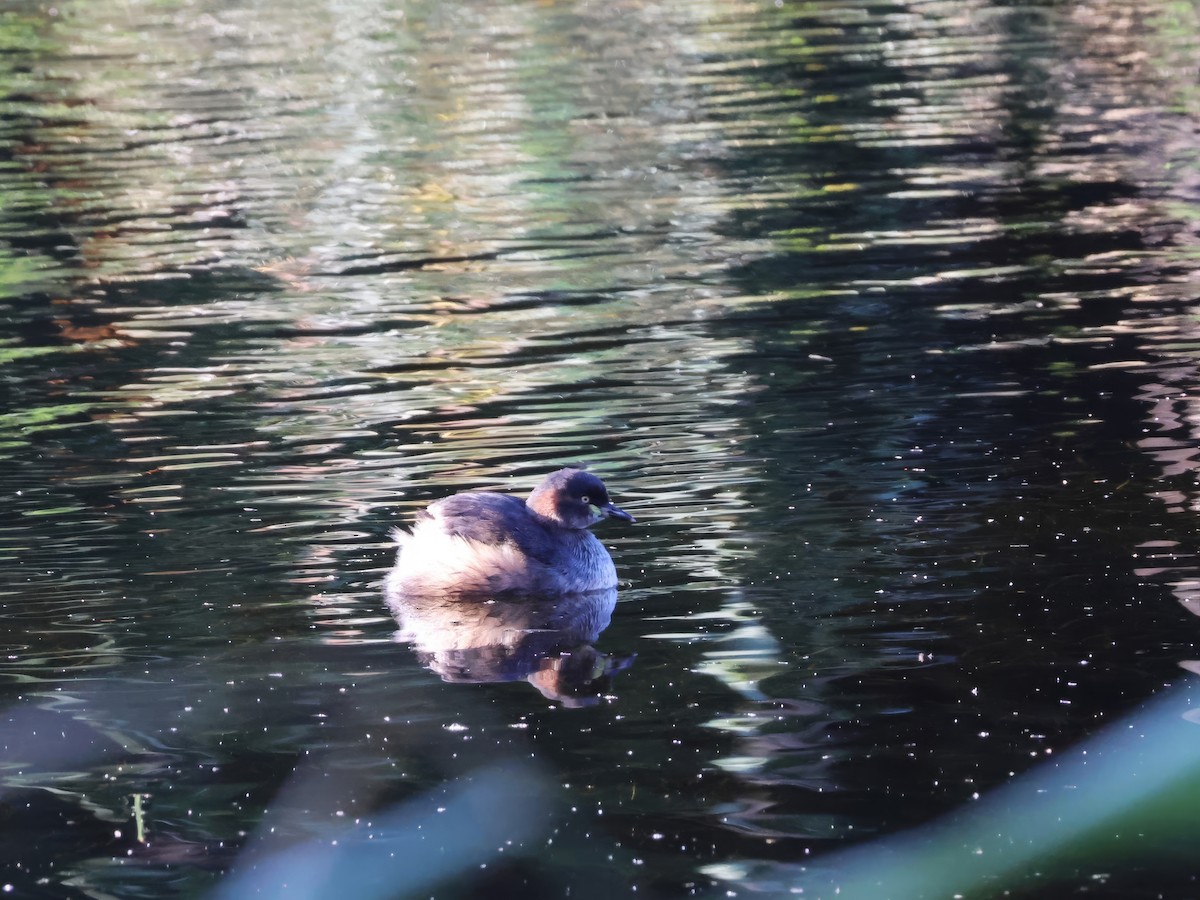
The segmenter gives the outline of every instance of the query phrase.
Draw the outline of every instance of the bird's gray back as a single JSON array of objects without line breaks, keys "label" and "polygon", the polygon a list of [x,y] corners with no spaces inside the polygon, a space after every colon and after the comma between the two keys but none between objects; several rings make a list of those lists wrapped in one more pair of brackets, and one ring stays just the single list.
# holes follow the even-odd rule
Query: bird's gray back
[{"label": "bird's gray back", "polygon": [[448,497],[433,504],[418,517],[418,525],[423,524],[425,519],[434,520],[430,524],[446,533],[483,545],[513,544],[530,557],[547,563],[554,549],[546,525],[517,497],[491,492],[465,492]]}]

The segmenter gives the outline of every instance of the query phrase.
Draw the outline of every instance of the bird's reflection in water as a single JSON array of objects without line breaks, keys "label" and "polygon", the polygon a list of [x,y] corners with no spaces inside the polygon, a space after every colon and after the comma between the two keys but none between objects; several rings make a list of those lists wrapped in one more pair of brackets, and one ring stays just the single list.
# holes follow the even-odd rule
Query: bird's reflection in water
[{"label": "bird's reflection in water", "polygon": [[632,664],[634,656],[617,656],[600,653],[592,644],[609,623],[618,596],[615,589],[559,597],[465,594],[426,595],[389,591],[386,599],[400,626],[398,639],[412,642],[421,662],[449,683],[484,683],[526,680],[546,697],[571,708],[595,705],[610,690],[612,677]]}]

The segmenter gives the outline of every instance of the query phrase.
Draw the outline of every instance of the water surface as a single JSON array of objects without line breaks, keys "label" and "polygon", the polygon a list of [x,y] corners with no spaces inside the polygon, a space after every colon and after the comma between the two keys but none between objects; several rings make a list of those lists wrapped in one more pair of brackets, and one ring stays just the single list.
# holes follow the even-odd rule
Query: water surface
[{"label": "water surface", "polygon": [[[1087,786],[1068,762],[1159,695],[1177,699],[1170,721],[1189,712],[1199,608],[1195,298],[1200,244],[1195,13],[1184,4],[816,3],[689,2],[444,4],[362,0],[322,3],[16,2],[0,13],[0,657],[4,883],[25,897],[245,896],[310,886],[314,896],[582,897],[827,894],[837,854],[961,815],[1021,778],[1051,777],[1051,794]],[[388,533],[432,499],[466,488],[527,492],[552,467],[586,460],[640,522],[601,526],[623,581],[608,618],[484,665],[457,643],[400,631],[381,594],[392,551]],[[1190,813],[1138,796],[1128,817],[949,886],[972,895],[1149,897],[1194,892]],[[339,847],[353,863],[321,883],[302,867]],[[916,896],[898,880],[874,896]]]}]

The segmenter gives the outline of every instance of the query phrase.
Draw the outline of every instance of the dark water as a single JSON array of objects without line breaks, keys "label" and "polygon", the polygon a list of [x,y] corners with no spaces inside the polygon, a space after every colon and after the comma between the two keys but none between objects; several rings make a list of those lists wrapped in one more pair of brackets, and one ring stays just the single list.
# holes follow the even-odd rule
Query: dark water
[{"label": "dark water", "polygon": [[[526,897],[840,896],[1193,896],[1200,735],[1190,691],[1200,632],[1200,357],[1200,98],[1197,12],[1185,3],[480,3],[19,0],[0,9],[0,872],[6,892],[25,897],[346,896]],[[624,580],[613,608],[546,612],[519,646],[489,650],[450,624],[399,637],[380,590],[392,553],[387,532],[432,499],[466,487],[526,491],[551,467],[586,459],[640,522],[600,527]]]}]

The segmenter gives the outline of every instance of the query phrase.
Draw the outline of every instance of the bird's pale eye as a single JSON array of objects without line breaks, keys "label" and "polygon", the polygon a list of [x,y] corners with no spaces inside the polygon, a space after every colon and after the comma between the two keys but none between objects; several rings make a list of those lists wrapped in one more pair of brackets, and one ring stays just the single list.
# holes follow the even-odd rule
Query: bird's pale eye
[{"label": "bird's pale eye", "polygon": [[591,501],[590,500],[589,496],[585,495],[580,498],[583,503],[587,504]]}]

